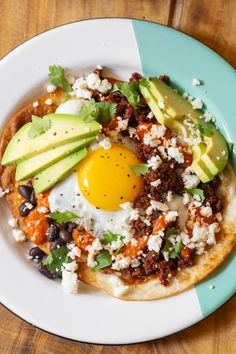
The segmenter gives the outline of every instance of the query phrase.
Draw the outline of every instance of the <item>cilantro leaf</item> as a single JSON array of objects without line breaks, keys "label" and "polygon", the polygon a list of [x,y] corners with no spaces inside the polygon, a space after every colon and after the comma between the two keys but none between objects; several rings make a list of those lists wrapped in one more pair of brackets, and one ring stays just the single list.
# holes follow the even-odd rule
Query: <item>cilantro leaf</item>
[{"label": "cilantro leaf", "polygon": [[59,65],[51,65],[53,66],[49,66],[49,73],[48,75],[51,83],[57,87],[59,87],[63,89],[67,94],[71,92],[72,90],[71,86],[65,77],[64,69]]},{"label": "cilantro leaf", "polygon": [[87,105],[83,106],[80,110],[80,115],[86,123],[88,123],[92,121],[97,119],[99,114],[99,109],[97,105],[97,104],[93,98]]},{"label": "cilantro leaf", "polygon": [[116,249],[115,254],[118,254],[121,248],[125,245],[123,241],[125,237],[124,236],[119,234],[115,234],[108,230],[102,235],[101,239],[101,243],[106,245],[110,243],[110,244],[114,241],[119,241],[117,251]]},{"label": "cilantro leaf", "polygon": [[102,250],[96,255],[95,260],[97,263],[97,264],[93,269],[94,272],[100,269],[102,269],[111,265],[112,263],[112,259],[110,253],[106,250]]},{"label": "cilantro leaf", "polygon": [[97,120],[102,123],[106,123],[109,122],[113,115],[115,114],[117,105],[116,103],[104,102],[96,102],[93,98],[89,103],[88,105],[82,107],[80,111],[80,115],[83,119],[86,122],[90,122],[94,120]]},{"label": "cilantro leaf", "polygon": [[138,176],[145,175],[148,173],[149,169],[147,165],[148,164],[141,163],[143,164],[135,165],[129,165],[129,166],[134,173]]},{"label": "cilantro leaf", "polygon": [[171,227],[169,228],[168,228],[166,232],[166,236],[167,238],[171,236],[172,235],[178,235],[179,232],[178,231],[175,227]]},{"label": "cilantro leaf", "polygon": [[28,132],[28,136],[33,139],[49,130],[51,126],[51,122],[50,120],[46,118],[42,118],[32,115],[32,122],[30,128]]},{"label": "cilantro leaf", "polygon": [[168,239],[167,237],[165,240],[165,244],[162,250],[162,254],[165,252],[169,252],[169,250],[172,246],[172,245]]},{"label": "cilantro leaf", "polygon": [[123,82],[119,82],[115,83],[113,90],[114,91],[120,91],[127,99],[130,104],[134,106],[141,106],[140,99],[139,82],[137,81],[136,81],[129,83]]},{"label": "cilantro leaf", "polygon": [[179,241],[175,244],[174,248],[170,253],[170,258],[172,258],[172,259],[177,257],[178,258],[180,257],[181,247],[182,249],[181,242]]},{"label": "cilantro leaf", "polygon": [[117,103],[105,102],[99,102],[98,101],[97,106],[99,109],[99,115],[97,120],[102,123],[106,123],[109,122],[113,115],[114,116],[116,112]]},{"label": "cilantro leaf", "polygon": [[50,218],[57,221],[58,222],[62,223],[66,223],[74,219],[78,218],[78,215],[74,214],[73,212],[67,211],[65,212],[57,212],[51,213],[49,214],[49,218]]},{"label": "cilantro leaf", "polygon": [[198,128],[200,132],[203,136],[207,136],[209,137],[213,135],[213,131],[214,125],[212,123],[206,122],[199,120],[196,126],[197,130]]},{"label": "cilantro leaf", "polygon": [[57,248],[50,253],[46,258],[43,263],[48,269],[51,273],[61,276],[62,272],[61,268],[62,268],[63,263],[68,263],[72,261],[70,257],[68,256],[67,255],[69,251],[69,250],[66,246],[62,246],[59,248]]},{"label": "cilantro leaf", "polygon": [[144,87],[149,89],[150,87],[150,81],[149,83],[148,79],[144,79],[146,78],[142,79],[143,80],[139,81],[139,85],[143,86]]},{"label": "cilantro leaf", "polygon": [[204,190],[197,188],[194,188],[190,189],[186,189],[186,192],[193,196],[196,195],[198,195],[200,197],[200,201],[203,202],[205,199]]}]

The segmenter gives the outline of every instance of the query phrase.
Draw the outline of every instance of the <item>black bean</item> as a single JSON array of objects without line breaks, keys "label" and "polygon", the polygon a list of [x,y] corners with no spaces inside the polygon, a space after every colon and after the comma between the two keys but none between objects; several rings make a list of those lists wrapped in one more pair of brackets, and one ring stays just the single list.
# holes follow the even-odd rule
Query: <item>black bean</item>
[{"label": "black bean", "polygon": [[51,242],[56,240],[58,237],[58,229],[56,225],[52,224],[51,224],[48,229],[46,233],[46,236],[48,240],[49,241]]},{"label": "black bean", "polygon": [[28,181],[27,184],[27,185],[31,190],[33,188],[32,181]]},{"label": "black bean", "polygon": [[31,193],[29,200],[29,201],[33,206],[37,206],[37,202],[34,190],[32,190]]},{"label": "black bean", "polygon": [[28,208],[27,204],[29,203],[26,202],[22,203],[19,207],[19,212],[22,217],[25,217],[29,215],[31,210],[32,210],[32,208]]},{"label": "black bean", "polygon": [[59,235],[60,239],[64,241],[66,243],[70,242],[71,240],[72,242],[72,234],[68,231],[66,229],[62,229],[61,231],[60,229]]},{"label": "black bean", "polygon": [[33,256],[33,259],[41,259],[46,255],[44,251],[43,251],[38,247],[34,247],[30,249],[29,254],[32,258]]},{"label": "black bean", "polygon": [[60,247],[60,246],[64,246],[65,244],[65,243],[62,239],[58,239],[56,240],[50,244],[50,251],[52,251]]},{"label": "black bean", "polygon": [[18,191],[21,196],[27,200],[29,200],[31,195],[32,190],[27,186],[25,185],[21,185],[18,187]]},{"label": "black bean", "polygon": [[50,279],[55,279],[57,276],[49,271],[46,266],[42,263],[40,263],[38,267],[39,272],[46,277]]},{"label": "black bean", "polygon": [[68,224],[67,228],[70,233],[72,233],[75,228],[76,230],[77,224],[73,222],[68,222],[67,226]]}]

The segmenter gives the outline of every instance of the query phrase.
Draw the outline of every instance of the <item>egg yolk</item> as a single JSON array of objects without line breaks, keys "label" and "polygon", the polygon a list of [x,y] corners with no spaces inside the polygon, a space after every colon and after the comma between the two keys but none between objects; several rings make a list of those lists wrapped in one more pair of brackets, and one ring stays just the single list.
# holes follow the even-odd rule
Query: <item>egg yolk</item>
[{"label": "egg yolk", "polygon": [[80,163],[77,171],[80,189],[85,198],[96,207],[105,210],[112,211],[120,209],[120,204],[127,202],[133,202],[140,192],[143,182],[142,177],[135,175],[129,165],[139,165],[140,162],[134,153],[125,147],[115,144],[109,149],[100,148],[94,151],[90,151],[84,160]]}]

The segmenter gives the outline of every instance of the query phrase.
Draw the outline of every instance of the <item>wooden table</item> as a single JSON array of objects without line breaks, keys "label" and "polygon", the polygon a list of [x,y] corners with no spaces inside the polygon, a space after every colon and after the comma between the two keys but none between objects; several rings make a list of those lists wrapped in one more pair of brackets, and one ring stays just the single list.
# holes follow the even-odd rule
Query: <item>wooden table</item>
[{"label": "wooden table", "polygon": [[[145,19],[168,25],[189,34],[207,44],[236,67],[236,1],[231,0],[146,0],[11,0],[0,0],[0,58],[27,39],[43,31],[65,23],[86,18],[107,17],[112,16],[138,18]],[[143,344],[127,346],[102,346],[77,343],[54,336],[35,328],[18,318],[2,306],[0,306],[0,354],[53,353],[105,353],[109,354],[116,353],[159,353],[182,354],[187,353],[218,354],[227,354],[236,353],[236,298],[233,298],[215,313],[203,321],[188,329],[179,333],[163,339]]]}]

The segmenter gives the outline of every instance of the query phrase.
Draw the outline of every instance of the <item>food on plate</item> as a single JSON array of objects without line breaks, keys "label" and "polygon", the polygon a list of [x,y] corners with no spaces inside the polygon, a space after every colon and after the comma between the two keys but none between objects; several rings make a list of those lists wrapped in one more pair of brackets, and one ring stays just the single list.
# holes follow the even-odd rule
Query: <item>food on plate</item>
[{"label": "food on plate", "polygon": [[49,67],[49,83],[46,93],[13,116],[6,124],[1,139],[1,196],[5,196],[13,217],[8,221],[17,242],[27,241],[34,243],[28,255],[38,266],[38,270],[49,279],[61,278],[65,292],[77,293],[80,281],[93,285],[115,297],[126,300],[153,300],[173,295],[189,288],[205,277],[224,261],[233,248],[236,237],[234,212],[236,204],[235,187],[235,176],[229,160],[231,147],[215,124],[215,120],[211,112],[204,112],[202,100],[175,90],[168,76],[145,78],[134,72],[127,83],[107,76],[101,67],[79,78],[67,78],[63,68],[55,65]]}]

